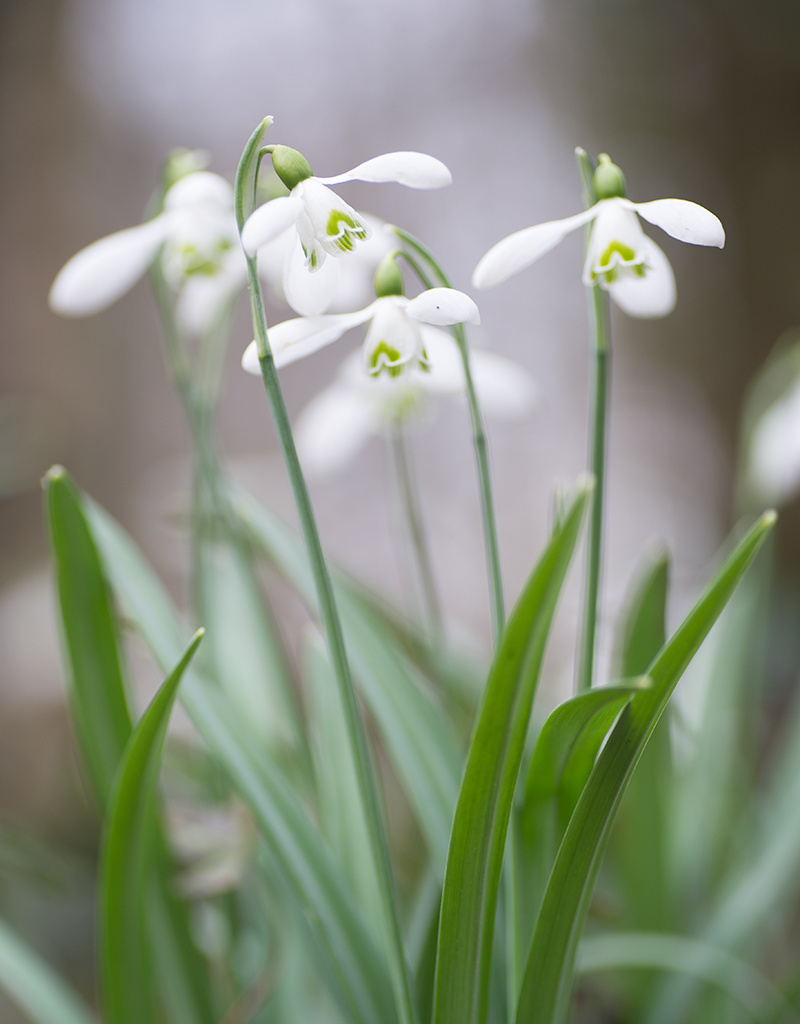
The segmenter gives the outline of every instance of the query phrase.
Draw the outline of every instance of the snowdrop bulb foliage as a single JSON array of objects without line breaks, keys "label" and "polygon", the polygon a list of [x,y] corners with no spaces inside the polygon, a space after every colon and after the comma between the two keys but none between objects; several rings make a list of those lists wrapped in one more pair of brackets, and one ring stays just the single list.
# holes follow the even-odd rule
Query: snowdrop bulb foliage
[{"label": "snowdrop bulb foliage", "polygon": [[342,174],[327,178],[315,177],[304,157],[290,147],[276,146],[271,148],[274,169],[290,191],[289,195],[272,199],[256,209],[244,224],[241,243],[250,257],[289,228],[294,228],[294,243],[284,263],[283,284],[287,300],[294,310],[302,315],[314,316],[325,312],[331,305],[337,288],[339,258],[349,254],[371,234],[369,223],[327,186],[353,180],[377,183],[394,182],[416,189],[434,189],[450,184],[453,178],[446,166],[434,157],[414,152],[396,152],[373,158]]},{"label": "snowdrop bulb foliage", "polygon": [[624,177],[606,155],[601,155],[594,182],[600,198],[590,209],[568,218],[543,223],[516,232],[497,243],[480,260],[473,274],[473,286],[481,289],[496,286],[533,263],[552,249],[569,233],[587,224],[592,225],[583,271],[583,283],[588,286],[600,285],[623,311],[634,317],[655,318],[667,315],[674,307],[676,299],[675,281],[670,263],[660,247],[643,232],[639,217],[657,226],[673,237],[692,244],[723,248],[725,241],[724,229],[716,216],[698,204],[682,199],[665,199],[635,204],[624,196]]},{"label": "snowdrop bulb foliage", "polygon": [[93,315],[115,302],[143,276],[160,253],[161,269],[168,284],[178,297],[176,310],[179,321],[190,331],[199,331],[218,308],[242,287],[246,279],[246,266],[239,241],[233,209],[233,190],[225,179],[208,171],[197,171],[180,178],[166,193],[162,213],[143,224],[114,233],[89,245],[70,259],[58,274],[50,290],[49,303],[54,312],[69,317]]}]

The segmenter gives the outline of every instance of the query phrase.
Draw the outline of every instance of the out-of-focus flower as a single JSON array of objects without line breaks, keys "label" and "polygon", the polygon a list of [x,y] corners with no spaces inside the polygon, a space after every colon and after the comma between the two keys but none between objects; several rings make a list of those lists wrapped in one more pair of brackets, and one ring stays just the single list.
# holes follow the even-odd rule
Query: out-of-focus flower
[{"label": "out-of-focus flower", "polygon": [[74,317],[92,315],[106,308],[126,293],[147,270],[160,253],[161,269],[167,282],[176,295],[176,314],[181,325],[190,332],[200,331],[208,322],[209,318],[243,286],[246,279],[246,266],[238,236],[233,209],[233,190],[225,179],[207,170],[184,175],[166,191],[162,213],[143,224],[114,233],[91,244],[72,257],[58,274],[50,290],[49,301],[51,308],[60,315]]},{"label": "out-of-focus flower", "polygon": [[287,196],[275,198],[257,208],[244,225],[241,243],[251,256],[289,228],[294,228],[294,242],[284,263],[283,278],[284,292],[293,310],[304,315],[319,315],[330,307],[338,282],[338,260],[328,260],[327,256],[338,257],[352,252],[357,244],[370,236],[369,224],[327,185],[356,180],[375,183],[396,182],[412,188],[429,189],[442,187],[452,182],[450,172],[442,162],[428,155],[414,152],[391,153],[371,159],[340,175],[327,178],[315,177],[304,157],[290,147],[276,146],[271,149],[274,169],[291,193]]},{"label": "out-of-focus flower", "polygon": [[482,257],[473,273],[473,286],[487,288],[499,284],[534,262],[557,245],[567,234],[586,224],[592,224],[583,272],[583,282],[587,285],[597,284],[608,292],[617,305],[631,316],[649,318],[662,317],[673,310],[676,298],[674,276],[666,255],[642,230],[638,217],[652,223],[679,240],[700,245],[724,247],[724,230],[718,218],[697,203],[678,199],[665,199],[636,204],[625,198],[624,177],[604,153],[600,158],[595,178],[599,201],[589,209],[572,217],[540,224],[517,232],[500,241]]},{"label": "out-of-focus flower", "polygon": [[[371,376],[366,370],[361,352],[352,353],[343,363],[333,382],[313,399],[297,419],[295,435],[304,468],[309,474],[321,476],[339,470],[352,459],[371,436],[383,434],[425,416],[435,396],[460,396],[466,391],[461,355],[453,339],[444,332],[429,327],[425,333],[426,363],[412,362],[398,375],[383,373]],[[525,415],[535,402],[536,389],[529,375],[518,365],[502,357],[480,350],[472,350],[471,368],[478,397],[487,416],[518,417]]]},{"label": "out-of-focus flower", "polygon": [[[279,324],[267,331],[276,366],[283,366],[312,353],[342,337],[351,328],[369,322],[362,358],[368,373],[373,376],[398,375],[412,363],[425,365],[427,361],[426,348],[431,330],[425,325],[446,325],[465,322],[479,324],[479,311],[473,300],[462,292],[448,288],[433,288],[411,299],[399,294],[383,295],[362,310],[345,314],[330,314],[292,319]],[[245,351],[242,361],[245,370],[256,375],[261,373],[255,341]]]},{"label": "out-of-focus flower", "polygon": [[743,420],[744,454],[743,472],[740,484],[745,501],[757,506],[786,504],[800,493],[800,342],[794,339],[781,341],[751,385],[745,404]]}]

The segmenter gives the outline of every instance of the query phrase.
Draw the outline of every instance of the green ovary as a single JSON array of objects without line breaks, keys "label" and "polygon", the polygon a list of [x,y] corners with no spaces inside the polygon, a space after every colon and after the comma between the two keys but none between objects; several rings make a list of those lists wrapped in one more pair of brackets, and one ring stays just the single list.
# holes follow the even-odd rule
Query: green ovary
[{"label": "green ovary", "polygon": [[597,265],[592,272],[593,279],[602,278],[606,284],[614,283],[618,278],[621,270],[626,270],[641,278],[646,275],[647,269],[644,260],[637,261],[636,253],[632,248],[617,240],[612,240],[601,255]]},{"label": "green ovary", "polygon": [[330,212],[326,227],[326,233],[331,241],[343,252],[351,251],[354,247],[354,239],[362,240],[366,238],[367,232],[365,228],[351,217],[348,213],[334,209]]}]

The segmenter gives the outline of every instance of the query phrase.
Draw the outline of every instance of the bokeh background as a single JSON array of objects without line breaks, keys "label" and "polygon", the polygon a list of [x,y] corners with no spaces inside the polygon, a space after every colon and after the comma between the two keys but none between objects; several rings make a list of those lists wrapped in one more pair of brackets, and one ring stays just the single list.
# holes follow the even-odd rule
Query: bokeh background
[{"label": "bokeh background", "polygon": [[[607,151],[624,168],[633,200],[690,197],[720,215],[729,239],[723,252],[681,245],[653,230],[676,268],[677,310],[664,321],[614,320],[606,628],[645,550],[665,543],[675,557],[673,616],[685,609],[736,514],[732,500],[740,413],[748,382],[782,334],[800,325],[800,5],[790,0],[499,0],[46,0],[5,0],[0,7],[0,76],[2,237],[0,395],[0,911],[72,973],[82,969],[80,936],[89,935],[93,816],[82,797],[66,718],[39,485],[43,472],[59,461],[133,533],[179,598],[185,587],[186,549],[175,519],[188,474],[186,430],[163,369],[156,315],[144,283],[106,312],[88,320],[60,321],[45,304],[49,285],[65,259],[93,239],[139,222],[167,152],[177,145],[208,150],[211,168],[231,178],[246,139],[264,114],[275,115],[269,138],[302,149],[319,175],[335,174],[379,153],[403,148],[430,152],[449,164],[455,184],[435,194],[356,184],[341,189],[349,202],[419,234],[440,257],[457,287],[468,289],[472,267],[491,244],[519,227],[577,212],[581,199],[572,150]],[[525,421],[489,423],[508,596],[514,596],[545,536],[554,487],[574,480],[584,467],[589,363],[580,237],[576,234],[528,272],[478,297],[484,322],[474,340],[517,360],[537,381],[540,402]],[[442,409],[412,440],[451,633],[490,641],[476,490],[465,408]],[[341,475],[311,483],[326,547],[343,564],[397,599],[403,598],[385,454],[377,440]],[[221,404],[222,445],[238,476],[291,521],[291,506],[262,389],[237,366],[250,334],[244,307],[236,323]],[[328,378],[353,340],[284,372],[288,404],[295,415]],[[777,538],[786,595],[800,556],[800,517],[789,507]],[[572,594],[564,611],[563,648],[552,652],[554,689],[570,677]],[[47,860],[53,844],[75,856]]]}]

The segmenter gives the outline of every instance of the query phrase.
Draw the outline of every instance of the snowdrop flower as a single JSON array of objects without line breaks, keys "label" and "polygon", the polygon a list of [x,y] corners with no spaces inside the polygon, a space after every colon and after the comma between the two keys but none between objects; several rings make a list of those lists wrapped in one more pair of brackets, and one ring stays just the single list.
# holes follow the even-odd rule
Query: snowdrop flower
[{"label": "snowdrop flower", "polygon": [[263,246],[275,239],[288,228],[293,227],[295,241],[284,264],[283,276],[284,290],[289,303],[295,311],[304,315],[317,315],[329,308],[338,284],[338,257],[352,252],[356,245],[371,235],[368,223],[327,185],[356,180],[376,183],[395,182],[417,189],[439,188],[452,182],[450,172],[443,163],[428,155],[414,152],[396,152],[373,158],[340,175],[327,178],[314,177],[309,164],[299,152],[284,146],[265,147],[271,154],[275,171],[290,191],[290,195],[270,200],[255,210],[245,223],[242,233],[242,245],[251,257]]},{"label": "snowdrop flower", "polygon": [[246,279],[246,265],[241,249],[233,209],[233,190],[226,180],[212,172],[198,171],[183,176],[166,191],[162,213],[139,226],[119,231],[88,246],[71,258],[56,277],[49,295],[50,306],[58,314],[71,317],[92,315],[104,309],[125,294],[148,269],[160,252],[161,268],[167,282],[177,296],[176,314],[181,325],[190,332],[200,331],[212,315],[242,287]]},{"label": "snowdrop flower", "polygon": [[586,286],[597,284],[605,290],[622,310],[632,316],[648,318],[661,317],[671,312],[675,304],[675,284],[672,269],[665,254],[642,230],[639,217],[657,226],[679,240],[700,245],[724,247],[724,230],[718,218],[703,207],[685,200],[667,199],[635,204],[625,197],[625,185],[622,173],[606,154],[601,154],[595,174],[595,188],[600,200],[588,210],[565,219],[543,223],[517,232],[500,241],[482,257],[473,274],[473,285],[478,288],[493,287],[528,266],[553,248],[569,233],[586,224],[592,225],[583,272],[583,281]]},{"label": "snowdrop flower", "polygon": [[[352,313],[322,315],[288,320],[269,329],[268,337],[276,365],[280,367],[312,353],[342,337],[348,330],[365,323],[369,324],[362,351],[364,366],[370,376],[398,376],[412,364],[427,365],[426,347],[431,334],[430,325],[447,325],[457,323],[479,323],[479,311],[473,300],[462,292],[448,288],[430,289],[409,300],[402,293],[402,276],[392,259],[384,262],[376,275],[376,291],[380,297],[363,309]],[[245,370],[256,375],[261,374],[256,345],[253,341],[245,351],[242,361]]]},{"label": "snowdrop flower", "polygon": [[[296,422],[295,437],[304,468],[309,474],[323,476],[343,468],[372,436],[379,436],[419,419],[429,411],[431,400],[438,396],[459,396],[466,390],[460,353],[452,337],[431,327],[425,334],[426,363],[415,361],[407,364],[399,374],[365,372],[364,358],[360,352],[352,353],[343,363],[334,381],[306,406]],[[471,354],[472,373],[479,400],[488,415],[520,417],[526,414],[534,403],[536,395],[533,383],[523,368],[499,356],[474,349]]]},{"label": "snowdrop flower", "polygon": [[750,387],[745,404],[743,417],[744,451],[743,497],[759,506],[785,504],[800,494],[800,342],[793,338],[787,342],[783,338]]}]

